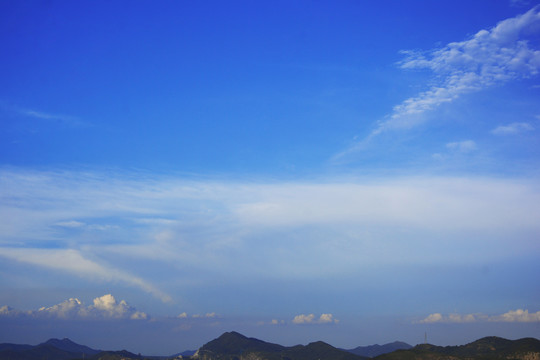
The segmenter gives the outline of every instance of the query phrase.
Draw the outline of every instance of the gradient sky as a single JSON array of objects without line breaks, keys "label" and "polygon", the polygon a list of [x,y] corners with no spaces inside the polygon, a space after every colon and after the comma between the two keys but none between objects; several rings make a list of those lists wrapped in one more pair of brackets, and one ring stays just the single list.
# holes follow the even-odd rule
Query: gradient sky
[{"label": "gradient sky", "polygon": [[66,337],[90,347],[166,355],[198,347],[228,330],[287,345],[322,340],[341,348],[400,340],[415,344],[427,340],[438,345],[463,344],[491,334],[513,339],[540,334],[540,1],[515,0],[435,1],[28,1],[0,0],[0,342],[37,344],[53,337]]}]

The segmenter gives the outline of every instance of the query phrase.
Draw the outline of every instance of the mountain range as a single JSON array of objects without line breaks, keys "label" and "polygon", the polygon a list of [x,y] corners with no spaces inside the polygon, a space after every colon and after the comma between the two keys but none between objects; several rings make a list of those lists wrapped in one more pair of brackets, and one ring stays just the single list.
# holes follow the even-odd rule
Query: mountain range
[{"label": "mountain range", "polygon": [[383,345],[371,345],[347,350],[336,348],[322,341],[312,342],[307,345],[283,346],[244,336],[236,332],[226,332],[219,337],[205,344],[194,353],[190,351],[163,357],[137,355],[125,350],[119,351],[104,351],[77,344],[68,339],[51,339],[35,346],[31,345],[4,343],[0,345],[0,360],[78,360],[82,359],[99,360],[138,360],[143,359],[154,360],[177,359],[202,360],[362,360],[372,358],[379,360],[481,360],[495,359],[518,360],[540,360],[540,340],[533,338],[525,338],[517,340],[509,340],[497,337],[486,337],[465,345],[444,347],[428,344],[423,344],[412,347],[406,343],[396,342]]}]

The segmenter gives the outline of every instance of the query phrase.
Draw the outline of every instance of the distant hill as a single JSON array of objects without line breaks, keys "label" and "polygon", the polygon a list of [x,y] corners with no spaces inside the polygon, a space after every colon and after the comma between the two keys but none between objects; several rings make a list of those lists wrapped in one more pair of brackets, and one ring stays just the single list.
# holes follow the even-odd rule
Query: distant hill
[{"label": "distant hill", "polygon": [[406,343],[397,341],[388,344],[380,345],[377,344],[368,346],[359,346],[353,349],[344,349],[344,350],[357,355],[368,357],[372,358],[383,354],[390,353],[397,350],[404,350],[412,348],[412,346]]},{"label": "distant hill", "polygon": [[378,356],[376,360],[459,360],[472,359],[485,360],[489,359],[526,360],[540,360],[540,340],[533,338],[525,338],[513,341],[497,337],[486,337],[470,343],[460,346],[450,346],[444,347],[427,344],[418,345],[408,350],[399,350],[391,353]]},{"label": "distant hill", "polygon": [[336,348],[321,341],[312,343],[305,346],[301,345],[290,347],[286,347],[281,345],[265,342],[261,340],[253,338],[249,338],[236,332],[227,332],[201,347],[192,357],[193,359],[204,360],[254,360],[258,359],[273,360],[308,360],[312,359],[329,360],[357,360],[364,358]]},{"label": "distant hill", "polygon": [[62,339],[63,340],[53,338],[42,344],[47,345],[52,345],[58,349],[74,353],[89,355],[94,355],[103,351],[99,350],[91,349],[90,347],[78,344],[66,338]]},{"label": "distant hill", "polygon": [[66,338],[64,339],[51,339],[41,344],[34,346],[30,345],[0,344],[0,360],[70,360],[80,358],[89,358],[102,352],[76,343]]},{"label": "distant hill", "polygon": [[379,351],[389,351],[393,347],[402,347],[409,346],[409,349],[402,349],[376,356],[375,360],[522,360],[540,360],[540,340],[533,338],[525,338],[517,340],[509,340],[497,337],[486,337],[465,345],[444,347],[427,344],[419,345],[412,348],[407,344],[398,342],[382,345],[359,347],[347,351],[339,349],[321,341],[313,342],[307,345],[299,345],[288,347],[263,341],[255,338],[250,338],[236,332],[226,332],[219,337],[207,343],[191,356],[191,352],[186,354],[177,354],[169,357],[143,356],[137,355],[125,350],[119,351],[104,351],[92,349],[86,346],[77,344],[68,339],[51,339],[46,342],[35,346],[6,343],[0,345],[0,360],[140,360],[154,360],[177,359],[181,355],[183,359],[196,360],[362,360],[368,357],[355,354],[350,351],[364,351],[364,354],[371,355]]}]

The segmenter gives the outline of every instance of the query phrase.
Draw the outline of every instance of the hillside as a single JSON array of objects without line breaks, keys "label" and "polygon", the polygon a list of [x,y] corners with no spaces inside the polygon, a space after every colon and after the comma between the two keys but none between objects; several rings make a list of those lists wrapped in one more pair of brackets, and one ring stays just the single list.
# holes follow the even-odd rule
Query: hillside
[{"label": "hillside", "polygon": [[383,354],[390,353],[397,350],[404,350],[412,348],[412,346],[406,343],[397,341],[395,342],[389,343],[382,345],[377,344],[368,346],[359,346],[353,349],[347,349],[348,352],[358,355],[372,358]]},{"label": "hillside", "polygon": [[312,343],[305,346],[299,345],[291,347],[287,347],[276,344],[269,343],[253,338],[249,338],[236,332],[227,332],[216,339],[211,341],[200,348],[192,358],[200,360],[254,360],[258,359],[271,360],[307,360],[311,359],[330,360],[358,360],[364,358],[336,348],[321,341]]},{"label": "hillside", "polygon": [[407,350],[401,350],[375,357],[379,360],[446,360],[485,359],[530,360],[540,360],[540,340],[532,338],[525,338],[513,341],[497,337],[486,337],[468,344],[459,346],[450,346],[444,347],[427,344],[418,345],[411,349]]},{"label": "hillside", "polygon": [[[187,360],[364,360],[368,358],[332,346],[322,341],[313,342],[307,345],[298,345],[289,347],[267,342],[254,338],[250,338],[236,332],[228,332],[202,346],[193,356],[181,356]],[[373,357],[378,360],[534,360],[540,360],[540,340],[533,338],[525,338],[517,340],[509,340],[497,337],[486,337],[465,345],[444,347],[428,344],[418,345],[412,348],[399,350]],[[0,360],[137,360],[149,359],[153,360],[178,359],[178,355],[166,357],[148,357],[137,355],[125,350],[119,351],[104,351],[92,349],[86,346],[77,344],[68,339],[52,339],[36,346],[5,343],[0,345]],[[376,345],[356,348],[351,350],[363,351],[369,355],[376,351],[388,351],[393,347],[403,347],[408,345],[398,342],[380,346]]]}]

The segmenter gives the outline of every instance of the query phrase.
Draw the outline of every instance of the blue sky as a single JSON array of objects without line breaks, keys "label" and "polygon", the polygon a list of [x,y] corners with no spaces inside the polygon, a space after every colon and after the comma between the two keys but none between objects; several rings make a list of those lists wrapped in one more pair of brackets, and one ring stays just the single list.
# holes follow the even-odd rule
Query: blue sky
[{"label": "blue sky", "polygon": [[343,348],[402,340],[414,344],[423,341],[426,330],[435,344],[461,344],[487,335],[540,337],[540,179],[540,9],[537,1],[474,1],[284,2],[4,1],[0,1],[0,274],[0,342],[38,343],[52,337],[67,337],[95,348],[128,349],[139,353],[166,354],[196,348],[225,331],[234,330],[269,341],[291,345],[320,339]]}]

